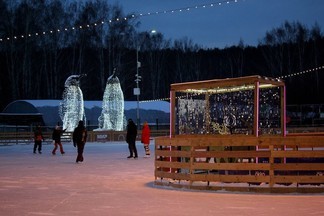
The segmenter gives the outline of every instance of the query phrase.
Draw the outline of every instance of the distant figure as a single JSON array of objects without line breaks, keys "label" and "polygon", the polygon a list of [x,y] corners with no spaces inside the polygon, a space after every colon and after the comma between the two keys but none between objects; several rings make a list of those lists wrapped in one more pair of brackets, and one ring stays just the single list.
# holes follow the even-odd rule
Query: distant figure
[{"label": "distant figure", "polygon": [[149,147],[150,141],[150,129],[148,123],[145,121],[143,125],[142,131],[141,142],[143,143],[145,151],[145,157],[150,157],[150,151]]},{"label": "distant figure", "polygon": [[137,130],[137,126],[135,124],[132,119],[129,119],[128,121],[127,130],[126,141],[128,144],[128,146],[130,154],[127,158],[129,159],[134,157],[136,160],[138,157],[138,155],[136,145]]},{"label": "distant figure", "polygon": [[76,160],[76,163],[81,162],[83,162],[84,158],[83,157],[83,153],[87,137],[87,131],[84,125],[84,123],[83,121],[79,121],[78,126],[74,129],[73,136],[73,141],[74,147],[77,147],[77,152],[78,152]]},{"label": "distant figure", "polygon": [[38,125],[35,130],[34,133],[34,144],[33,153],[36,154],[36,149],[38,149],[38,153],[41,154],[42,152],[42,141],[44,140],[41,129],[40,125]]},{"label": "distant figure", "polygon": [[54,149],[52,150],[52,154],[55,155],[56,153],[56,151],[59,145],[60,148],[60,151],[62,155],[65,154],[61,141],[61,138],[62,134],[67,130],[62,130],[60,126],[57,125],[54,130],[52,134],[53,143],[54,145]]}]

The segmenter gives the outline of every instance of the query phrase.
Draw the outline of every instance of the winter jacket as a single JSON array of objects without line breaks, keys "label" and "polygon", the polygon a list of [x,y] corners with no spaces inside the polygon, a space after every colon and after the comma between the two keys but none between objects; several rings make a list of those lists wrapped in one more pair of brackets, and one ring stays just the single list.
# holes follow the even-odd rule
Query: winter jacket
[{"label": "winter jacket", "polygon": [[34,132],[34,137],[35,141],[42,141],[44,139],[42,133],[41,129],[39,128],[37,128]]},{"label": "winter jacket", "polygon": [[73,133],[73,142],[74,144],[81,143],[85,143],[87,138],[87,131],[85,127],[83,126],[79,126],[76,128],[75,129]]},{"label": "winter jacket", "polygon": [[126,142],[129,143],[134,142],[136,141],[137,133],[137,127],[133,121],[130,121],[128,125],[127,124],[127,129]]},{"label": "winter jacket", "polygon": [[58,129],[54,129],[53,133],[52,134],[52,141],[53,139],[56,143],[60,143],[61,141],[61,135],[66,131],[64,130]]},{"label": "winter jacket", "polygon": [[141,142],[144,144],[149,144],[150,142],[150,129],[148,124],[147,124],[143,126],[142,131]]}]

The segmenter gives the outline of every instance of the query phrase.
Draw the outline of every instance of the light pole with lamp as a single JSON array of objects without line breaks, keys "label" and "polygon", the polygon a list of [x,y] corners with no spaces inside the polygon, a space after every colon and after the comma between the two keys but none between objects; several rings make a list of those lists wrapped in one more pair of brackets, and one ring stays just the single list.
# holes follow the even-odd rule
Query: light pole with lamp
[{"label": "light pole with lamp", "polygon": [[[139,69],[141,66],[141,62],[139,60],[139,51],[140,47],[138,41],[138,37],[136,40],[136,76],[135,74],[136,79],[135,80],[136,84],[136,88],[133,89],[134,96],[135,94],[137,98],[137,126],[139,130],[140,128],[140,122],[139,105],[139,97],[140,93],[139,82],[140,82],[142,77],[140,76],[139,75]],[[150,34],[156,34],[156,30],[152,30],[151,29]]]},{"label": "light pole with lamp", "polygon": [[136,51],[136,76],[135,74],[136,79],[135,80],[136,84],[136,88],[134,88],[133,93],[134,91],[134,95],[136,95],[137,99],[137,126],[139,130],[140,127],[140,123],[139,106],[139,98],[140,92],[139,83],[141,80],[141,76],[139,76],[139,69],[141,66],[141,62],[138,61],[138,57],[139,47],[137,44]]}]

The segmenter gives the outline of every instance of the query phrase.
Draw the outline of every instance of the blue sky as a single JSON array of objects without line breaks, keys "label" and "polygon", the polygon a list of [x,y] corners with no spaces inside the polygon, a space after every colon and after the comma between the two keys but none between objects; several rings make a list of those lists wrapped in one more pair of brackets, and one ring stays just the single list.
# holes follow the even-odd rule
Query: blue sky
[{"label": "blue sky", "polygon": [[324,29],[324,0],[237,0],[236,4],[232,1],[227,5],[226,1],[218,0],[135,0],[114,0],[110,2],[117,2],[122,6],[125,13],[145,13],[168,10],[191,7],[199,5],[223,2],[221,6],[216,6],[190,10],[185,12],[178,12],[162,14],[158,15],[144,16],[140,18],[141,24],[139,31],[149,31],[154,29],[162,33],[166,39],[180,39],[186,37],[190,39],[195,43],[199,44],[205,47],[211,47],[223,48],[227,46],[237,45],[241,38],[245,45],[257,45],[258,41],[264,37],[266,32],[274,28],[278,27],[286,21],[292,22],[298,21],[310,28],[317,22],[321,28],[323,34]]}]

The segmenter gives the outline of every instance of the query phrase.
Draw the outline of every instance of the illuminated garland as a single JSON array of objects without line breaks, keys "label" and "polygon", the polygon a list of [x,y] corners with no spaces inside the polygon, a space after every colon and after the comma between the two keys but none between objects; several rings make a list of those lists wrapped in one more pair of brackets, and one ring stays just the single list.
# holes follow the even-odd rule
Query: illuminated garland
[{"label": "illuminated garland", "polygon": [[[303,75],[308,73],[313,72],[324,69],[324,65],[322,66],[320,66],[315,68],[302,71],[298,72],[283,76],[278,77],[277,79],[291,78],[292,77]],[[146,100],[140,101],[140,103],[150,102],[161,101],[168,101],[171,99],[169,98],[160,98],[162,99]],[[176,97],[176,99],[182,98],[180,97]]]},{"label": "illuminated garland", "polygon": [[139,18],[144,16],[148,16],[173,13],[188,12],[195,9],[214,8],[212,7],[220,6],[232,3],[236,3],[240,0],[226,0],[222,1],[218,1],[213,3],[204,4],[193,6],[186,7],[175,9],[161,11],[151,12],[145,13],[133,14],[127,17],[118,18],[112,19],[107,20],[109,21],[104,21],[104,19],[101,19],[96,22],[93,23],[70,27],[63,27],[46,31],[42,31],[33,33],[29,33],[25,35],[18,35],[11,37],[6,37],[0,38],[0,42],[22,39],[30,38],[34,36],[51,35],[51,34],[65,32],[77,30],[82,30],[91,28],[95,28],[106,23],[111,24],[116,22],[125,21],[129,19]]},{"label": "illuminated garland", "polygon": [[298,72],[291,74],[279,77],[278,77],[279,79],[288,78],[301,75],[316,71],[323,69],[324,69],[324,65],[316,68],[315,68],[307,70],[306,70],[299,72]]}]

